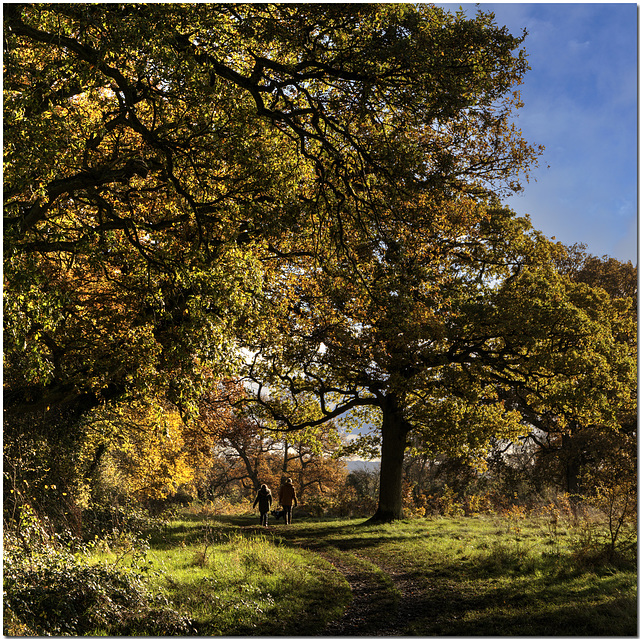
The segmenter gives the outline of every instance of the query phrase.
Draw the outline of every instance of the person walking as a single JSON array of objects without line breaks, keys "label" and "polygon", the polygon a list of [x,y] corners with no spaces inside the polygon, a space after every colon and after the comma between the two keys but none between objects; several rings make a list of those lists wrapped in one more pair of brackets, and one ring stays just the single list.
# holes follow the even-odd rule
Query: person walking
[{"label": "person walking", "polygon": [[292,506],[297,507],[298,504],[295,490],[291,478],[287,478],[286,482],[281,487],[279,495],[279,501],[284,513],[285,524],[290,524],[292,515]]},{"label": "person walking", "polygon": [[260,514],[260,524],[268,528],[268,516],[272,502],[272,493],[266,484],[262,484],[258,492],[255,500],[253,504],[254,509],[256,505],[258,505]]}]

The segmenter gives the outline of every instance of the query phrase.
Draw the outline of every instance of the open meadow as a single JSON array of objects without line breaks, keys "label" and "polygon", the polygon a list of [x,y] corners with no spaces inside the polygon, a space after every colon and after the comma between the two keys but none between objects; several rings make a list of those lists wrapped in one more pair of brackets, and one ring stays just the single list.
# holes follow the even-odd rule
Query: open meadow
[{"label": "open meadow", "polygon": [[[267,528],[257,527],[255,515],[210,516],[186,511],[152,531],[145,544],[98,542],[79,562],[102,571],[115,565],[140,576],[139,586],[146,591],[147,614],[123,609],[115,616],[107,611],[112,602],[103,601],[103,616],[98,605],[77,629],[80,635],[159,635],[166,634],[229,635],[449,635],[620,636],[637,634],[636,566],[633,554],[608,559],[593,546],[593,528],[538,517],[494,516],[420,518],[382,525],[367,525],[364,519],[298,520],[288,527],[276,520]],[[57,614],[53,605],[48,619]]]}]

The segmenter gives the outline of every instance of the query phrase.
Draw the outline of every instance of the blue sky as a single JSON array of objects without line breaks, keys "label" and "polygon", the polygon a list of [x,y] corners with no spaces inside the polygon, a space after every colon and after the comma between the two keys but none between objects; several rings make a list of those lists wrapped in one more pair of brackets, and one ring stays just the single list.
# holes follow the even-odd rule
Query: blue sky
[{"label": "blue sky", "polygon": [[[514,35],[520,35],[525,27],[528,33],[524,44],[530,66],[520,90],[524,103],[516,121],[528,142],[545,146],[545,151],[523,194],[507,199],[506,203],[520,215],[529,214],[534,226],[549,237],[554,236],[565,244],[586,243],[591,254],[637,263],[637,99],[637,5],[627,3],[480,3],[481,9],[495,13],[497,25],[506,25]],[[464,9],[470,17],[476,13],[476,4],[438,4],[450,10]]]}]

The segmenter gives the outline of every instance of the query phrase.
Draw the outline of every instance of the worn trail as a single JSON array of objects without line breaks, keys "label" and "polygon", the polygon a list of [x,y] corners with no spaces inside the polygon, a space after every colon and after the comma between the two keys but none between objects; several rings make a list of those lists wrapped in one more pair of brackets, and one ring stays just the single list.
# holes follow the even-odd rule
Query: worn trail
[{"label": "worn trail", "polygon": [[356,556],[349,558],[344,554],[340,557],[327,558],[345,577],[351,588],[353,599],[345,611],[342,618],[331,623],[319,634],[325,636],[400,636],[410,634],[410,623],[422,614],[419,593],[413,588],[411,575],[403,571],[387,569],[381,566],[370,564],[368,570]]},{"label": "worn trail", "polygon": [[320,634],[332,636],[376,636],[387,633],[382,631],[391,630],[390,621],[396,619],[396,591],[381,575],[371,570],[364,570],[360,563],[346,557],[324,556],[341,572],[349,584],[353,597],[352,601],[343,614],[342,618],[329,624]]},{"label": "worn trail", "polygon": [[412,584],[411,575],[405,571],[376,564],[354,552],[339,549],[332,546],[325,546],[311,542],[302,544],[305,548],[321,555],[335,567],[345,578],[352,592],[352,600],[345,610],[341,618],[327,624],[316,636],[400,636],[410,634],[410,623],[422,614],[418,594]]}]

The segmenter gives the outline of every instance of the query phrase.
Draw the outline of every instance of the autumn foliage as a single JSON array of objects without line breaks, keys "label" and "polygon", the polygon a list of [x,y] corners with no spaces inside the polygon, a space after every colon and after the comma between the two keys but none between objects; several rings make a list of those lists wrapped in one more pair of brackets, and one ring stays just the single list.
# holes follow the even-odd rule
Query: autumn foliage
[{"label": "autumn foliage", "polygon": [[[575,491],[592,459],[580,447],[585,433],[599,429],[629,437],[635,432],[636,350],[635,267],[547,239],[500,199],[522,189],[543,148],[524,140],[514,121],[527,64],[523,36],[511,34],[482,9],[472,18],[431,5],[377,4],[7,4],[4,17],[4,369],[5,517],[16,522],[26,504],[81,532],[83,515],[97,502],[156,505],[175,499],[246,501],[264,481],[275,489],[289,475],[315,514],[374,499],[376,521],[388,521],[425,510],[427,490],[406,459],[457,459],[478,469],[501,442],[530,442],[536,449],[535,468],[552,468],[564,490]],[[349,451],[381,455],[378,494],[345,477],[343,440],[349,431],[358,436]]]}]

